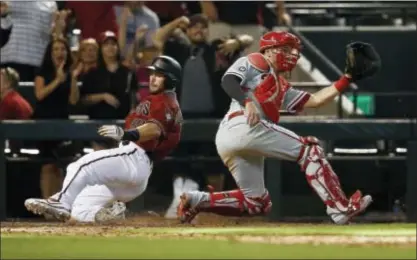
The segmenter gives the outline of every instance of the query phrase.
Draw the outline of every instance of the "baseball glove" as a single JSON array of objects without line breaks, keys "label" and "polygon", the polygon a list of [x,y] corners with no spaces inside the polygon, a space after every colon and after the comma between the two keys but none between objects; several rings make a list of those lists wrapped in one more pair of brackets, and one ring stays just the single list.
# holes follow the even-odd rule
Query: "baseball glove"
[{"label": "baseball glove", "polygon": [[346,46],[346,61],[345,74],[351,74],[353,82],[363,79],[371,77],[377,73],[381,66],[381,60],[379,55],[372,45],[368,43],[360,42],[353,42]]}]

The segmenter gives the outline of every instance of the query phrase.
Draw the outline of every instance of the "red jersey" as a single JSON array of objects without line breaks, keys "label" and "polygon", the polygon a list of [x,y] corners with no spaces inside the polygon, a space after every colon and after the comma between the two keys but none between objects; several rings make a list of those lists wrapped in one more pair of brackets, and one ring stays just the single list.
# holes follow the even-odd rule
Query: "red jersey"
[{"label": "red jersey", "polygon": [[83,39],[90,38],[94,38],[98,40],[101,33],[108,30],[114,32],[117,36],[118,28],[115,11],[114,11],[113,7],[119,3],[115,1],[66,1],[66,8],[73,10],[75,16],[77,21],[78,28],[82,29],[81,30],[81,35]]},{"label": "red jersey", "polygon": [[153,160],[160,160],[167,156],[178,144],[180,140],[182,119],[182,114],[174,91],[166,91],[158,94],[148,96],[140,102],[135,111],[130,113],[125,120],[125,129],[129,129],[136,128],[141,125],[150,122],[156,123],[160,128],[162,133],[160,138],[156,140],[152,140],[144,142],[137,142],[137,144],[150,154]]},{"label": "red jersey", "polygon": [[0,120],[26,119],[30,118],[33,112],[33,110],[30,104],[16,91],[12,90],[12,91],[8,92],[4,98],[0,102]]}]

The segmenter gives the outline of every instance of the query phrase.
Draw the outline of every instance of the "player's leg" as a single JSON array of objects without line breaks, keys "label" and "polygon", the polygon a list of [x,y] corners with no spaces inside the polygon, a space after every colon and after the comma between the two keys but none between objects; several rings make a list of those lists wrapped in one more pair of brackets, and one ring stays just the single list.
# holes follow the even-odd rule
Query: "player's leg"
[{"label": "player's leg", "polygon": [[254,215],[263,214],[269,211],[272,205],[269,194],[265,188],[263,175],[264,161],[264,157],[256,154],[246,154],[245,151],[247,140],[246,136],[248,128],[245,126],[230,127],[227,125],[221,125],[216,136],[216,145],[221,158],[232,174],[239,188],[235,190],[219,192],[205,192],[197,191],[184,193],[181,197],[181,202],[178,211],[178,216],[182,222],[190,222],[200,212],[209,212],[229,216],[233,216]]},{"label": "player's leg", "polygon": [[61,220],[67,220],[70,216],[70,212],[73,204],[76,198],[85,187],[104,184],[111,188],[120,185],[129,185],[133,187],[140,187],[143,183],[147,183],[151,168],[149,160],[144,151],[132,143],[126,145],[122,145],[117,148],[93,152],[84,156],[67,167],[67,174],[64,181],[62,190],[56,195],[47,200],[33,199],[29,199],[25,201],[25,206],[31,211],[37,214],[51,214]]},{"label": "player's leg", "polygon": [[182,193],[181,202],[178,211],[178,216],[182,222],[191,222],[196,215],[200,212],[208,212],[226,216],[258,215],[268,213],[272,205],[269,194],[264,185],[263,170],[263,157],[259,156],[246,155],[240,156],[235,155],[224,159],[237,184],[239,189],[219,192],[210,192],[194,191]]},{"label": "player's leg", "polygon": [[320,146],[317,138],[311,137],[301,137],[291,131],[277,125],[262,121],[256,128],[256,136],[249,145],[254,150],[265,153],[265,156],[295,161],[300,165],[301,169],[306,175],[307,180],[310,185],[320,197],[327,207],[327,212],[336,223],[343,224],[347,222],[351,217],[361,212],[372,202],[372,198],[369,196],[362,197],[360,190],[355,193],[348,199],[343,191],[338,177],[325,157],[324,151]]},{"label": "player's leg", "polygon": [[124,219],[126,207],[124,203],[116,201],[116,197],[113,191],[104,185],[94,185],[85,187],[75,200],[72,207],[71,216],[71,220],[78,222],[103,222],[109,220],[117,220]]}]

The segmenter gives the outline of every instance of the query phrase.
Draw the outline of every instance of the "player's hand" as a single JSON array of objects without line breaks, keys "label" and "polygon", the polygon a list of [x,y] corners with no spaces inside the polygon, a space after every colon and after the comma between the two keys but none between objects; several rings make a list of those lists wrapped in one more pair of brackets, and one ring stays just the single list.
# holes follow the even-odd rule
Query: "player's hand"
[{"label": "player's hand", "polygon": [[260,122],[260,115],[258,110],[253,102],[254,101],[251,101],[246,103],[245,107],[247,119],[247,123],[251,126],[253,126]]},{"label": "player's hand", "polygon": [[124,130],[120,127],[115,125],[102,125],[98,130],[98,134],[104,137],[112,138],[113,139],[119,141],[121,140],[124,134]]},{"label": "player's hand", "polygon": [[105,93],[103,97],[103,100],[108,104],[116,108],[120,105],[120,103],[117,98],[113,95],[109,93]]}]

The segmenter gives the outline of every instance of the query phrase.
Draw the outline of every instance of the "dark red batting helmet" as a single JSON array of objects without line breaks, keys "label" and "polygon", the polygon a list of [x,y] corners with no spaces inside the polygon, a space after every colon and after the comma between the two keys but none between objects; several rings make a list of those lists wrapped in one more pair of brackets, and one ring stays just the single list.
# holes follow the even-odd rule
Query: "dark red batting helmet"
[{"label": "dark red batting helmet", "polygon": [[289,46],[291,48],[291,52],[287,53],[277,50],[276,55],[276,64],[278,71],[291,71],[295,66],[300,56],[299,54],[301,47],[301,42],[298,37],[288,32],[282,31],[275,31],[273,32],[269,32],[263,35],[260,41],[260,52],[262,53],[266,50],[272,48]]}]

